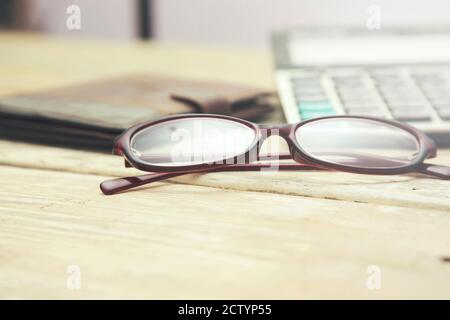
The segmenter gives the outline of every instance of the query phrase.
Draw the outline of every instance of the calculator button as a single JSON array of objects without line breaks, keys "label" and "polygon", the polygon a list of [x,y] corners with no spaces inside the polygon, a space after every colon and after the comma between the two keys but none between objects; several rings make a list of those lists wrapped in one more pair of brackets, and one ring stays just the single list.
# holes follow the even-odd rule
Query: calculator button
[{"label": "calculator button", "polygon": [[347,114],[351,115],[366,116],[372,117],[376,117],[380,118],[385,116],[381,110],[373,109],[367,110],[369,109],[353,109],[351,110],[347,110]]},{"label": "calculator button", "polygon": [[409,102],[416,101],[421,98],[419,96],[406,91],[393,91],[391,92],[383,92],[381,93],[384,99],[388,101],[407,101]]},{"label": "calculator button", "polygon": [[434,103],[433,105],[437,110],[446,109],[450,109],[450,102],[441,102],[439,103]]},{"label": "calculator button", "polygon": [[378,109],[378,107],[366,108],[362,107],[360,108],[354,107],[356,108],[347,108],[346,110],[348,114],[355,115],[369,115],[369,114],[373,116],[382,116],[382,114],[381,110]]},{"label": "calculator button", "polygon": [[450,108],[445,108],[447,109],[438,109],[437,112],[440,118],[444,120],[450,120]]},{"label": "calculator button", "polygon": [[439,115],[442,119],[446,119],[446,121],[449,117],[450,109],[450,104],[440,104],[436,105],[433,105],[435,110]]},{"label": "calculator button", "polygon": [[301,101],[299,105],[300,109],[301,110],[308,111],[312,111],[321,110],[328,111],[333,110],[333,108],[328,100],[324,100],[320,101]]},{"label": "calculator button", "polygon": [[431,97],[429,98],[430,102],[434,105],[446,105],[450,104],[450,97],[442,96],[438,97]]},{"label": "calculator button", "polygon": [[320,79],[318,78],[293,78],[292,80],[291,78],[292,85],[295,87],[314,87],[312,86],[320,87],[321,85]]},{"label": "calculator button", "polygon": [[381,84],[388,83],[392,84],[397,83],[401,83],[404,81],[396,74],[372,74],[371,76],[373,80],[377,83]]},{"label": "calculator button", "polygon": [[432,73],[423,73],[421,74],[412,74],[412,76],[417,83],[425,85],[426,84],[430,84],[433,86],[444,84],[445,80],[440,74]]},{"label": "calculator button", "polygon": [[321,86],[303,86],[299,87],[294,87],[294,94],[300,95],[307,94],[324,94],[324,91]]},{"label": "calculator button", "polygon": [[368,88],[364,87],[359,88],[349,87],[339,87],[338,86],[337,91],[340,96],[344,98],[361,97],[371,97],[372,93]]},{"label": "calculator button", "polygon": [[429,99],[433,105],[441,105],[450,104],[450,97],[442,96],[438,97],[430,97]]},{"label": "calculator button", "polygon": [[380,89],[381,94],[386,97],[416,97],[419,95],[415,94],[415,93],[413,88],[404,87],[394,88],[390,88],[392,87],[388,88]]},{"label": "calculator button", "polygon": [[296,92],[295,97],[297,101],[297,102],[304,101],[322,101],[327,99],[327,96],[323,93],[317,93],[313,94],[311,93],[307,94],[308,93],[297,94]]},{"label": "calculator button", "polygon": [[391,112],[395,119],[399,121],[411,122],[420,121],[431,121],[431,116],[427,110],[425,109],[419,110],[413,111],[415,110],[405,109],[398,109],[396,110],[391,110]]},{"label": "calculator button", "polygon": [[336,75],[331,77],[331,78],[335,83],[340,84],[352,84],[362,82],[362,81],[359,75],[345,75],[341,76]]},{"label": "calculator button", "polygon": [[346,107],[350,108],[354,106],[358,106],[356,107],[363,106],[371,106],[376,105],[376,104],[373,99],[368,98],[364,98],[362,99],[341,99],[341,102],[344,107]]},{"label": "calculator button", "polygon": [[421,104],[413,103],[399,103],[397,104],[390,104],[389,106],[391,110],[396,110],[408,112],[406,111],[419,111],[424,110],[422,111],[427,111],[425,105]]},{"label": "calculator button", "polygon": [[399,105],[405,105],[412,106],[417,105],[418,101],[422,100],[421,99],[416,97],[412,98],[404,97],[390,97],[388,98],[384,97],[384,99],[387,105],[391,107],[393,107]]},{"label": "calculator button", "polygon": [[357,109],[364,110],[378,109],[379,107],[377,104],[371,101],[366,103],[358,102],[354,101],[356,102],[348,102],[344,104],[343,102],[342,106],[347,110],[353,110]]},{"label": "calculator button", "polygon": [[321,101],[301,101],[299,104],[299,111],[301,118],[306,120],[307,119],[335,114],[334,108],[332,106],[328,100],[323,100]]},{"label": "calculator button", "polygon": [[333,114],[325,114],[321,112],[310,111],[306,111],[304,112],[300,112],[300,116],[302,120],[306,120],[314,118],[321,117],[331,115]]},{"label": "calculator button", "polygon": [[447,93],[435,93],[429,94],[425,93],[425,94],[430,101],[435,104],[438,104],[443,102],[446,103],[450,102],[450,95]]},{"label": "calculator button", "polygon": [[321,84],[319,83],[294,83],[293,86],[295,91],[313,91],[322,90]]}]

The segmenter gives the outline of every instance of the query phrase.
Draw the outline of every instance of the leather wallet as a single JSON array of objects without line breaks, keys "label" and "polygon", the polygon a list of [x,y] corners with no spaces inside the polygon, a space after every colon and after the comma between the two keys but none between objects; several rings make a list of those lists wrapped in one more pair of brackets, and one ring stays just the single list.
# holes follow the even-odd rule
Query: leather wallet
[{"label": "leather wallet", "polygon": [[55,144],[65,146],[110,151],[115,137],[129,127],[137,123],[154,119],[173,114],[198,112],[231,115],[250,120],[258,120],[272,111],[277,103],[276,96],[272,93],[256,88],[215,81],[202,81],[183,79],[151,74],[134,74],[113,79],[101,80],[43,92],[16,95],[0,98],[0,135],[7,138],[24,140],[39,143]]}]

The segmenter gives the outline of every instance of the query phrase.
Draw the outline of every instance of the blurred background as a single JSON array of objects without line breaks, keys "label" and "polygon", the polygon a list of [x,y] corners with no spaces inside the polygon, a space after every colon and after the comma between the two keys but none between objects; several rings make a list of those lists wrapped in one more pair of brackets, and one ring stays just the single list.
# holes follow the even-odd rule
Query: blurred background
[{"label": "blurred background", "polygon": [[[121,39],[150,38],[165,42],[212,44],[236,46],[258,47],[269,46],[269,34],[274,30],[288,28],[294,26],[323,26],[366,27],[367,9],[370,5],[378,5],[382,11],[382,27],[400,26],[404,27],[445,26],[449,24],[450,1],[446,0],[308,0],[193,0],[186,1],[174,0],[136,0],[132,1],[118,0],[98,1],[82,0],[0,0],[0,24],[3,29],[29,30],[53,34],[67,34],[79,36]],[[66,29],[67,9],[71,5],[80,6],[82,18],[82,28],[75,31]]]}]

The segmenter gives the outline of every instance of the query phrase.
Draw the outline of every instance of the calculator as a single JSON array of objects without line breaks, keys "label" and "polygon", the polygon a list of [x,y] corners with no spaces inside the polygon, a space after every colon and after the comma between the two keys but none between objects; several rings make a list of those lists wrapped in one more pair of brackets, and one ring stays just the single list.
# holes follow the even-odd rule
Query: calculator
[{"label": "calculator", "polygon": [[276,33],[273,38],[273,44],[275,60],[275,81],[286,119],[290,123],[328,115],[359,115],[386,118],[410,124],[426,132],[440,146],[450,147],[450,32],[442,31],[373,31],[321,29],[293,30]]}]

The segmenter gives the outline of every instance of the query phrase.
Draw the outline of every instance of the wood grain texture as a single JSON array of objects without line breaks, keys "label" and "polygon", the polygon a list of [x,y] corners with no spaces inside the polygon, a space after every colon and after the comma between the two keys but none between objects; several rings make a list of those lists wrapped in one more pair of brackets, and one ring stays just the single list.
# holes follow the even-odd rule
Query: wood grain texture
[{"label": "wood grain texture", "polygon": [[[218,188],[283,194],[351,201],[443,210],[450,211],[450,192],[449,181],[436,179],[415,175],[378,176],[352,174],[339,172],[320,172],[316,171],[300,172],[231,172],[200,174],[192,174],[171,179],[170,181],[191,185],[198,185]],[[124,168],[122,158],[98,153],[13,142],[0,140],[0,164],[5,165],[92,174],[121,177],[142,174],[139,170]],[[446,150],[437,158],[430,161],[434,163],[450,165],[450,152]]]},{"label": "wood grain texture", "polygon": [[[256,172],[189,175],[110,197],[103,196],[97,187],[103,179],[139,174],[137,170],[124,168],[122,158],[103,154],[0,140],[0,298],[293,298],[450,298],[450,266],[443,257],[450,257],[450,193],[449,182],[415,176],[369,176],[332,172],[260,173]],[[2,33],[0,37],[0,95],[52,88],[93,79],[136,72],[155,72],[189,78],[226,80],[272,88],[270,56],[267,52],[219,48],[215,49],[145,43],[103,43],[95,41],[67,40],[30,35]],[[72,291],[66,288],[67,265],[81,266],[82,290]],[[381,290],[367,290],[367,268],[371,265],[379,266],[382,273]],[[450,165],[450,150],[443,150],[432,162]]]},{"label": "wood grain texture", "polygon": [[[450,254],[450,215],[444,211],[406,208],[274,194],[265,194],[163,183],[113,197],[102,196],[96,189],[102,176],[7,167],[0,167],[3,186],[0,192],[0,250],[0,295],[4,298],[78,298],[82,297],[139,298],[341,298],[449,297],[450,265],[441,262],[440,257]],[[66,269],[68,265],[79,265],[82,273],[82,290],[72,292],[66,288]],[[373,291],[366,288],[367,269],[368,265],[378,265],[382,271],[382,289]]]}]

